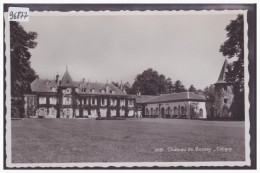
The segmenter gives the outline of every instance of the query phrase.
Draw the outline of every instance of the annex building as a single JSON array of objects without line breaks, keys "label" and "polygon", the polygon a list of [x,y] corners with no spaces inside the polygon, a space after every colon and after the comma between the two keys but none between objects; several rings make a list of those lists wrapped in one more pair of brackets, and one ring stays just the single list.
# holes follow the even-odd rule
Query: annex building
[{"label": "annex building", "polygon": [[182,93],[164,94],[157,96],[148,96],[146,95],[142,96],[140,95],[136,97],[137,101],[138,104],[142,105],[142,107],[143,117],[156,118],[180,118],[197,119],[202,118],[204,119],[211,114],[213,102],[213,100],[205,99],[207,98],[203,95],[198,94],[191,92],[180,92]]}]

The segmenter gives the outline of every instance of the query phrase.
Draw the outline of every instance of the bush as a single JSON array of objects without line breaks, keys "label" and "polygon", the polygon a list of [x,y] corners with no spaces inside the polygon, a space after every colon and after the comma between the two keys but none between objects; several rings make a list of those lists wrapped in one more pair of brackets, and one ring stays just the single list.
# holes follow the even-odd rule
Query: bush
[{"label": "bush", "polygon": [[126,120],[126,118],[124,117],[97,117],[96,120]]}]

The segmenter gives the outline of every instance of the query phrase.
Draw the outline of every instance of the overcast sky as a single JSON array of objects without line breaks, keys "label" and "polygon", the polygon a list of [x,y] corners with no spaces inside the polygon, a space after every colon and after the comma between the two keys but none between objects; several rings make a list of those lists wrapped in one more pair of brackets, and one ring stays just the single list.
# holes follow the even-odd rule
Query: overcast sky
[{"label": "overcast sky", "polygon": [[180,79],[187,88],[192,84],[197,88],[203,89],[207,86],[216,82],[222,66],[224,58],[219,51],[220,46],[226,39],[226,33],[225,28],[237,15],[218,14],[220,15],[171,15],[159,16],[153,15],[145,16],[141,15],[137,16],[65,16],[48,17],[38,16],[30,16],[29,22],[25,22],[21,23],[27,31],[34,31],[39,34],[37,39],[38,45],[34,50],[31,50],[32,56],[31,58],[32,66],[40,77],[44,79],[53,79],[57,73],[62,77],[65,71],[67,65],[73,80],[80,80],[84,77],[86,80],[102,82],[111,81],[128,81],[132,84],[137,74],[141,73],[148,68],[152,68],[167,77],[171,78],[173,82]]}]

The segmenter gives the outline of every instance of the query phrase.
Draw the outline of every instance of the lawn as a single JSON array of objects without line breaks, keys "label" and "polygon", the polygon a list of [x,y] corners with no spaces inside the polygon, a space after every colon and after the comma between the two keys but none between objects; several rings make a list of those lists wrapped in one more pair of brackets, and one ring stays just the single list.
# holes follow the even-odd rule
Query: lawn
[{"label": "lawn", "polygon": [[12,163],[38,163],[87,162],[166,162],[189,161],[242,161],[245,159],[244,130],[244,122],[220,121],[191,120],[185,119],[140,119],[118,120],[103,120],[71,119],[27,119],[23,120],[12,120]]}]

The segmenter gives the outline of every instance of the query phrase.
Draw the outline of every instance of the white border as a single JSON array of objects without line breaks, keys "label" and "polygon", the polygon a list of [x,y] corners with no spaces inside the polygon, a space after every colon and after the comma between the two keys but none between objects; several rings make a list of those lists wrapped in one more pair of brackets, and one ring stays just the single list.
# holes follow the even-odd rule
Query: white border
[{"label": "white border", "polygon": [[[225,161],[221,162],[217,161],[213,162],[109,162],[105,163],[101,162],[87,163],[29,163],[17,164],[11,163],[11,118],[10,107],[11,103],[10,98],[11,98],[10,79],[10,70],[7,69],[10,67],[10,41],[9,22],[6,22],[5,32],[6,53],[5,51],[6,59],[6,104],[7,110],[6,121],[7,119],[6,128],[6,155],[7,153],[6,166],[9,167],[15,168],[34,167],[75,167],[75,166],[80,168],[85,167],[107,167],[111,166],[118,167],[131,167],[135,166],[144,167],[151,167],[155,166],[162,167],[172,167],[181,166],[188,167],[195,166],[193,167],[204,166],[250,166],[251,162],[250,157],[250,147],[249,143],[250,139],[249,128],[250,130],[249,113],[249,88],[248,55],[248,33],[247,14],[247,10],[221,10],[223,11],[209,10],[211,11],[206,10],[198,11],[191,10],[189,11],[125,11],[117,11],[113,12],[109,11],[86,12],[82,11],[78,12],[73,11],[69,12],[59,12],[55,11],[49,12],[30,12],[30,16],[38,16],[42,15],[46,16],[61,15],[134,15],[183,15],[190,14],[194,15],[201,14],[209,15],[220,14],[237,14],[239,13],[244,15],[244,45],[245,65],[244,63],[245,73],[245,128],[245,161]],[[7,12],[4,15],[6,21],[7,21]]]}]

